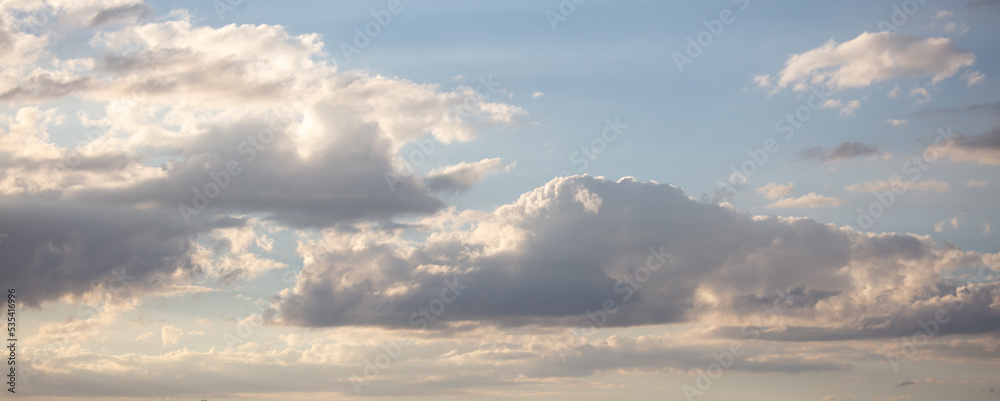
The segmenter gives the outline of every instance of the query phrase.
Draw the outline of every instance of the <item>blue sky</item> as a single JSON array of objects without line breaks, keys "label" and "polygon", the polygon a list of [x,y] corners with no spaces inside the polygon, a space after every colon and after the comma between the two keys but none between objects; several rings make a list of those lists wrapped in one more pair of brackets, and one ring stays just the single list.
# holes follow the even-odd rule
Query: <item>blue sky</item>
[{"label": "blue sky", "polygon": [[[218,27],[228,24],[281,24],[293,33],[320,33],[330,57],[339,64],[449,88],[464,84],[476,88],[479,78],[492,77],[507,93],[489,95],[531,110],[534,124],[514,130],[500,129],[472,143],[452,147],[434,155],[436,163],[447,164],[499,155],[518,160],[518,168],[506,177],[497,177],[450,201],[463,207],[491,208],[510,200],[511,195],[536,187],[564,170],[610,177],[633,176],[679,186],[695,196],[712,191],[715,181],[728,178],[729,167],[746,159],[744,151],[775,135],[774,122],[803,103],[798,93],[768,94],[754,86],[753,76],[779,71],[788,55],[803,52],[830,40],[844,42],[864,32],[880,32],[879,20],[893,24],[894,3],[856,1],[825,5],[766,2],[738,3],[715,2],[683,3],[634,2],[627,5],[588,1],[551,26],[545,12],[559,12],[558,3],[514,2],[501,6],[463,2],[401,3],[402,11],[348,64],[339,44],[352,44],[356,28],[372,21],[371,12],[386,8],[385,2],[357,2],[348,6],[325,2],[303,3],[290,10],[285,5],[247,2],[220,14],[206,1],[152,4],[160,14],[184,7],[205,25]],[[914,116],[922,110],[951,108],[993,102],[997,87],[989,80],[970,88],[956,76],[933,87],[933,103],[918,105],[908,96],[888,100],[885,94],[898,85],[904,91],[925,85],[925,77],[904,78],[848,92],[851,98],[868,98],[854,116],[840,119],[836,112],[822,111],[808,121],[795,140],[784,146],[754,180],[761,183],[793,180],[804,192],[824,190],[824,186],[847,186],[858,176],[824,173],[828,166],[795,162],[795,152],[815,146],[833,147],[847,141],[870,143],[887,151],[915,153],[940,125],[973,135],[989,130],[997,120],[990,114]],[[997,35],[990,10],[927,2],[901,24],[897,32],[924,37],[944,35],[960,48],[974,50],[977,71],[997,70],[997,56],[988,50]],[[940,199],[949,206],[935,208],[935,213],[897,212],[905,217],[886,216],[881,230],[930,234],[936,222],[962,212],[973,213],[963,199],[995,196],[996,192],[976,190]],[[703,20],[715,19],[723,9],[733,10],[735,19],[682,73],[678,71],[671,54],[685,51],[686,39],[706,30]],[[585,166],[571,162],[572,153],[585,146],[604,128],[604,119],[618,117],[629,126],[628,133]],[[989,181],[990,168],[945,166],[928,174],[936,179],[958,176]],[[857,170],[862,176],[883,179],[900,172],[898,160],[868,164]],[[982,238],[975,230],[947,235],[944,239],[963,242],[972,249],[989,250],[996,238]],[[850,225],[855,219],[850,206],[838,211],[820,211],[823,221]],[[760,208],[764,203],[752,192],[738,195],[738,208]],[[953,22],[970,29],[964,34],[944,31],[940,26]],[[888,127],[886,118],[909,120],[905,128]],[[856,207],[867,205],[870,200],[861,194],[850,202]],[[954,13],[946,19],[933,18],[940,9]],[[985,214],[977,214],[971,221],[989,221]],[[536,100],[530,96],[537,91],[545,94]]]},{"label": "blue sky", "polygon": [[653,2],[552,1],[536,2],[382,1],[322,2],[84,0],[0,3],[0,235],[3,282],[19,294],[19,396],[35,399],[274,399],[601,398],[740,400],[996,400],[999,322],[997,169],[1000,164],[998,5],[995,1],[783,2],[771,1]]}]

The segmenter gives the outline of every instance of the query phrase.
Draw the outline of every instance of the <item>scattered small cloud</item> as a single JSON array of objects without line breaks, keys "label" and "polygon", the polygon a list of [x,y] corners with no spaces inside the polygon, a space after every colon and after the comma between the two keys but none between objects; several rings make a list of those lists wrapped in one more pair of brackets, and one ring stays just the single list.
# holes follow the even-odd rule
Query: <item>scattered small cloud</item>
[{"label": "scattered small cloud", "polygon": [[952,11],[946,10],[938,10],[934,16],[933,18],[938,19],[945,18],[953,15]]},{"label": "scattered small cloud", "polygon": [[854,111],[860,107],[860,101],[856,100],[851,100],[845,103],[843,101],[836,99],[827,99],[823,104],[823,109],[839,109],[839,116],[843,117],[854,116]]},{"label": "scattered small cloud", "polygon": [[790,195],[795,186],[791,181],[786,184],[778,184],[772,182],[756,189],[757,193],[762,194],[769,200],[775,200]]},{"label": "scattered small cloud", "polygon": [[959,215],[954,217],[945,219],[937,223],[934,227],[934,231],[938,233],[942,233],[949,225],[953,229],[959,229]]},{"label": "scattered small cloud", "polygon": [[161,331],[161,337],[163,345],[169,345],[176,344],[181,338],[183,334],[183,330],[179,328],[168,325],[165,325]]},{"label": "scattered small cloud", "polygon": [[891,99],[898,97],[900,89],[898,85],[893,87],[894,88],[888,92],[887,96]]},{"label": "scattered small cloud", "polygon": [[969,70],[971,71],[967,71],[961,75],[961,78],[967,81],[967,86],[972,86],[985,81],[985,75],[977,71],[973,71]]},{"label": "scattered small cloud", "polygon": [[431,191],[440,192],[465,192],[488,176],[502,172],[509,172],[517,163],[505,163],[499,158],[482,159],[477,162],[464,162],[435,169],[427,175],[426,184]]},{"label": "scattered small cloud", "polygon": [[991,228],[988,222],[984,222],[983,225],[983,227],[980,233],[980,234],[985,235],[990,234],[991,232]]},{"label": "scattered small cloud", "polygon": [[980,180],[971,179],[967,181],[966,181],[965,185],[968,187],[987,187],[989,184],[989,182]]},{"label": "scattered small cloud", "polygon": [[801,197],[795,198],[784,198],[771,203],[765,206],[766,209],[782,208],[801,209],[808,208],[831,207],[839,206],[843,204],[843,200],[833,197],[821,195],[812,192]]},{"label": "scattered small cloud", "polygon": [[905,191],[938,192],[946,192],[950,187],[947,182],[932,180],[914,181],[904,180],[896,175],[887,180],[871,181],[860,184],[856,184],[845,187],[845,191],[854,193],[865,192],[877,192],[892,191],[896,192]]},{"label": "scattered small cloud", "polygon": [[923,104],[933,99],[926,88],[922,87],[913,88],[910,92],[910,97],[915,97],[919,95],[923,98],[916,99],[914,104],[917,105]]},{"label": "scattered small cloud", "polygon": [[822,162],[827,162],[882,155],[882,152],[875,147],[864,143],[854,142],[845,142],[833,148],[817,147],[810,148],[803,151],[798,154],[799,160],[812,160]]},{"label": "scattered small cloud", "polygon": [[905,119],[886,119],[886,122],[890,124],[894,127],[905,126],[909,125],[909,121]]},{"label": "scattered small cloud", "polygon": [[544,94],[544,92],[533,92],[532,97],[532,98],[537,99],[543,96]]}]

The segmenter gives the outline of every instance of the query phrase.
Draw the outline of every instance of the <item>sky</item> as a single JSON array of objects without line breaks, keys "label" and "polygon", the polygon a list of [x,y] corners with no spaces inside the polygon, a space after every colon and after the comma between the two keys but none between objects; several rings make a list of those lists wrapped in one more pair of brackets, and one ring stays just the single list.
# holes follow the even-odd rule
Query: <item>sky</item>
[{"label": "sky", "polygon": [[8,293],[8,367],[5,398],[33,400],[329,400],[333,399],[642,400],[911,401],[1000,399],[1000,177],[1000,1],[936,0],[808,2],[753,0],[689,1],[299,1],[291,4],[253,0],[1,0],[0,13],[0,281]]}]

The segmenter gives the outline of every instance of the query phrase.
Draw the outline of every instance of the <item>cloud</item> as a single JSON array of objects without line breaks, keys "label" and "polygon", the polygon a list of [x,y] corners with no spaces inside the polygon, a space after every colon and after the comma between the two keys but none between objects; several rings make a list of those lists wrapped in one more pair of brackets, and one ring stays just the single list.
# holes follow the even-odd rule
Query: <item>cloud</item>
[{"label": "cloud", "polygon": [[961,75],[961,78],[967,81],[967,86],[972,86],[985,81],[985,75],[977,71],[967,71]]},{"label": "cloud", "polygon": [[[90,32],[91,40],[78,51],[92,54],[92,63],[60,60],[55,53],[42,53],[48,62],[29,67],[34,60],[26,57],[5,83],[0,76],[0,97],[14,102],[75,96],[105,108],[98,118],[79,116],[80,121],[94,121],[105,131],[77,150],[54,145],[48,138],[48,127],[60,124],[60,117],[37,107],[21,107],[14,118],[0,119],[9,122],[7,132],[0,131],[0,165],[8,173],[0,178],[0,193],[28,198],[43,197],[64,202],[115,204],[119,207],[169,209],[186,220],[210,220],[233,214],[263,213],[271,220],[299,227],[312,227],[402,215],[427,215],[445,206],[412,170],[414,160],[425,161],[441,146],[474,139],[480,127],[519,124],[515,119],[525,111],[515,106],[490,102],[467,86],[443,93],[438,86],[355,71],[340,71],[323,61],[323,44],[315,34],[291,35],[281,26],[229,25],[217,28],[194,26],[186,13],[176,13],[154,23],[114,25],[112,30]],[[442,190],[466,190],[477,172],[474,165],[455,183],[450,175],[428,180]],[[193,208],[211,184],[225,187],[202,208]],[[105,12],[107,21],[143,9],[130,6]],[[152,166],[149,160],[153,154],[164,163]],[[234,162],[236,174],[224,171]],[[72,168],[64,168],[67,160],[74,161]]]},{"label": "cloud", "polygon": [[995,6],[1000,4],[1000,0],[975,0],[971,1],[967,4],[967,8],[972,9],[976,9],[984,7]]},{"label": "cloud", "polygon": [[194,263],[194,250],[191,240],[198,232],[241,224],[237,219],[208,221],[201,225],[184,225],[172,211],[152,210],[134,210],[105,206],[83,206],[39,200],[23,201],[8,197],[0,201],[0,231],[11,234],[4,240],[4,261],[20,268],[7,271],[5,281],[23,293],[20,299],[28,306],[37,306],[46,301],[52,301],[66,297],[79,300],[92,296],[103,298],[107,295],[119,300],[154,290],[162,290],[174,279],[201,275],[201,268]]},{"label": "cloud", "polygon": [[972,162],[982,165],[1000,165],[1000,125],[987,132],[976,136],[967,136],[963,134],[956,135],[952,140],[942,144],[938,149],[946,157],[955,162]]},{"label": "cloud", "polygon": [[915,113],[915,115],[922,116],[968,112],[988,111],[994,114],[1000,114],[1000,102],[994,102],[990,103],[981,103],[960,108],[942,108],[938,109],[934,108],[928,108],[919,112]]},{"label": "cloud", "polygon": [[532,97],[532,98],[537,99],[543,96],[544,94],[544,92],[533,92]]},{"label": "cloud", "polygon": [[939,233],[943,232],[946,226],[950,226],[953,229],[959,229],[959,217],[957,216],[955,217],[947,218],[935,224],[934,229],[935,232]]},{"label": "cloud", "polygon": [[464,192],[490,175],[508,171],[514,167],[514,163],[504,163],[500,158],[482,159],[477,162],[463,162],[458,164],[437,168],[428,173],[425,183],[431,191],[440,192]]},{"label": "cloud", "polygon": [[[984,256],[937,244],[928,237],[894,234],[866,234],[809,220],[744,215],[729,207],[695,202],[675,187],[623,179],[617,182],[584,176],[558,178],[490,212],[454,210],[419,221],[420,241],[400,232],[386,232],[366,224],[347,231],[325,230],[321,238],[300,240],[299,251],[306,262],[294,287],[279,294],[277,307],[268,313],[274,324],[315,327],[380,326],[448,331],[469,321],[498,326],[573,327],[588,318],[586,313],[611,300],[621,307],[605,325],[624,326],[688,322],[723,326],[744,320],[779,293],[793,294],[793,302],[779,324],[789,328],[772,334],[777,340],[808,338],[862,338],[912,334],[918,319],[926,319],[962,293],[973,312],[954,316],[944,333],[1000,331],[1000,324],[983,316],[1000,316],[1000,310],[990,304],[1000,285],[993,283],[972,284],[956,293],[956,285],[942,283],[941,272],[984,263]],[[811,193],[791,206],[829,205],[840,201]],[[641,288],[631,288],[638,266],[659,266],[642,275]],[[449,303],[439,303],[432,315],[427,308],[445,293]],[[881,304],[903,312],[886,316]],[[743,337],[738,328],[717,335]]]},{"label": "cloud", "polygon": [[932,180],[924,180],[920,181],[904,180],[897,176],[894,176],[887,180],[871,181],[861,184],[855,184],[845,187],[846,191],[855,193],[864,192],[868,193],[889,191],[891,190],[896,192],[905,191],[940,192],[946,192],[950,187],[947,182]]},{"label": "cloud", "polygon": [[99,11],[91,20],[89,25],[93,27],[106,25],[113,22],[118,21],[138,22],[149,18],[154,15],[154,11],[150,5],[141,2],[132,4],[116,6]]},{"label": "cloud", "polygon": [[966,181],[965,185],[968,187],[987,187],[990,183],[987,181],[971,179],[967,181]]},{"label": "cloud", "polygon": [[823,104],[823,109],[839,109],[839,115],[842,117],[854,116],[854,111],[860,107],[860,101],[856,100],[851,100],[846,103],[840,100],[836,99],[827,99]]},{"label": "cloud", "polygon": [[926,88],[920,87],[916,87],[918,88],[913,88],[910,92],[910,96],[915,97],[919,95],[923,97],[919,99],[916,99],[914,104],[918,105],[926,103],[933,99],[929,93]]},{"label": "cloud", "polygon": [[782,208],[789,208],[798,209],[824,207],[834,207],[843,204],[843,200],[833,197],[821,195],[812,192],[797,198],[783,198],[775,201],[765,206],[765,209]]},{"label": "cloud", "polygon": [[786,196],[790,194],[794,188],[794,184],[791,181],[786,184],[777,184],[772,182],[756,189],[757,193],[765,195],[765,198],[769,200],[775,200]]},{"label": "cloud", "polygon": [[882,155],[882,152],[872,145],[856,142],[845,142],[833,148],[817,147],[810,148],[798,153],[798,160],[813,160],[821,162],[829,162]]},{"label": "cloud", "polygon": [[987,235],[991,233],[991,228],[988,222],[984,222],[983,225],[983,227],[980,233],[982,235]]},{"label": "cloud", "polygon": [[905,119],[886,119],[886,122],[892,124],[890,125],[894,127],[903,126],[907,126],[909,123],[909,121]]},{"label": "cloud", "polygon": [[161,338],[163,345],[172,345],[177,343],[181,338],[184,333],[183,330],[169,325],[164,325],[161,330]]},{"label": "cloud", "polygon": [[938,19],[949,17],[953,15],[952,11],[946,10],[938,10],[933,17],[933,18]]},{"label": "cloud", "polygon": [[893,387],[921,386],[928,385],[944,385],[967,384],[971,384],[990,385],[990,382],[982,380],[969,380],[953,381],[930,378],[924,379],[902,381]]},{"label": "cloud", "polygon": [[865,33],[840,44],[832,40],[817,48],[790,56],[776,81],[775,90],[791,87],[797,91],[804,90],[811,84],[821,84],[835,90],[867,87],[880,82],[903,77],[932,77],[932,83],[936,83],[954,75],[962,68],[973,64],[976,58],[972,53],[960,51],[948,38],[922,38],[893,32]]}]

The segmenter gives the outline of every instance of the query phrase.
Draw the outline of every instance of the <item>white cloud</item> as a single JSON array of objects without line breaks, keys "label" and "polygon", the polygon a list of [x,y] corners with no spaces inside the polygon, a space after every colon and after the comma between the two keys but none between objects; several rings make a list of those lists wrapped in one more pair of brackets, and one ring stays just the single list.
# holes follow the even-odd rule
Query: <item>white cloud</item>
[{"label": "white cloud", "polygon": [[891,99],[898,97],[900,89],[898,85],[893,87],[893,89],[888,92],[887,97]]},{"label": "white cloud", "polygon": [[949,226],[953,229],[959,229],[959,216],[950,218],[945,219],[935,224],[934,229],[935,232],[939,233],[943,232],[946,227]]},{"label": "white cloud", "polygon": [[938,10],[935,14],[933,18],[938,19],[949,17],[953,15],[952,11],[946,10]]},{"label": "white cloud", "polygon": [[930,38],[924,39],[899,33],[889,32],[870,33],[866,32],[853,39],[839,44],[832,40],[817,48],[790,56],[776,83],[776,90],[791,87],[797,91],[804,90],[811,84],[821,84],[833,89],[862,88],[880,82],[897,78],[932,76],[932,84],[954,75],[962,68],[973,64],[976,58],[972,53],[960,51],[948,38]]},{"label": "white cloud", "polygon": [[542,92],[533,92],[532,97],[532,98],[537,99],[543,96],[545,94]]},{"label": "white cloud", "polygon": [[851,100],[845,103],[840,100],[836,99],[827,99],[823,104],[823,108],[828,109],[839,109],[839,115],[842,117],[853,116],[856,109],[860,107],[860,101],[856,100]]},{"label": "white cloud", "polygon": [[985,235],[990,234],[991,232],[991,228],[988,222],[984,222],[983,225],[983,227],[980,233],[980,234]]},{"label": "white cloud", "polygon": [[181,338],[184,333],[182,329],[168,325],[164,325],[161,331],[161,337],[163,346],[176,344]]},{"label": "white cloud", "polygon": [[894,127],[905,126],[909,124],[909,121],[905,119],[886,119],[886,122],[892,124],[890,125]]},{"label": "white cloud", "polygon": [[913,88],[910,92],[910,97],[915,97],[919,95],[923,97],[915,100],[915,104],[918,105],[923,104],[931,100],[932,100],[932,96],[931,96],[926,88],[920,87],[916,87],[918,88]]},{"label": "white cloud", "polygon": [[984,187],[988,186],[989,182],[987,181],[971,179],[967,181],[966,181],[965,185],[969,187]]},{"label": "white cloud", "polygon": [[972,86],[985,81],[985,75],[977,71],[973,71],[969,70],[971,71],[967,71],[961,75],[961,78],[967,81],[967,86]]},{"label": "white cloud", "polygon": [[796,198],[782,198],[765,206],[766,209],[781,208],[789,208],[798,209],[824,207],[834,207],[843,204],[843,200],[833,197],[829,197],[811,192],[803,196]]},{"label": "white cloud", "polygon": [[794,188],[794,184],[791,181],[786,184],[778,184],[772,182],[756,189],[757,193],[762,194],[769,200],[775,200],[786,196],[790,194]]},{"label": "white cloud", "polygon": [[887,180],[871,181],[860,184],[850,185],[844,188],[848,192],[866,192],[870,193],[875,192],[896,191],[894,192],[907,191],[938,192],[946,192],[950,187],[947,182],[932,180],[924,180],[918,181],[904,180],[896,175]]},{"label": "white cloud", "polygon": [[510,171],[517,163],[504,163],[500,158],[482,159],[477,162],[464,162],[453,165],[437,168],[428,173],[426,180],[427,187],[433,191],[448,192],[464,192],[490,175]]}]

